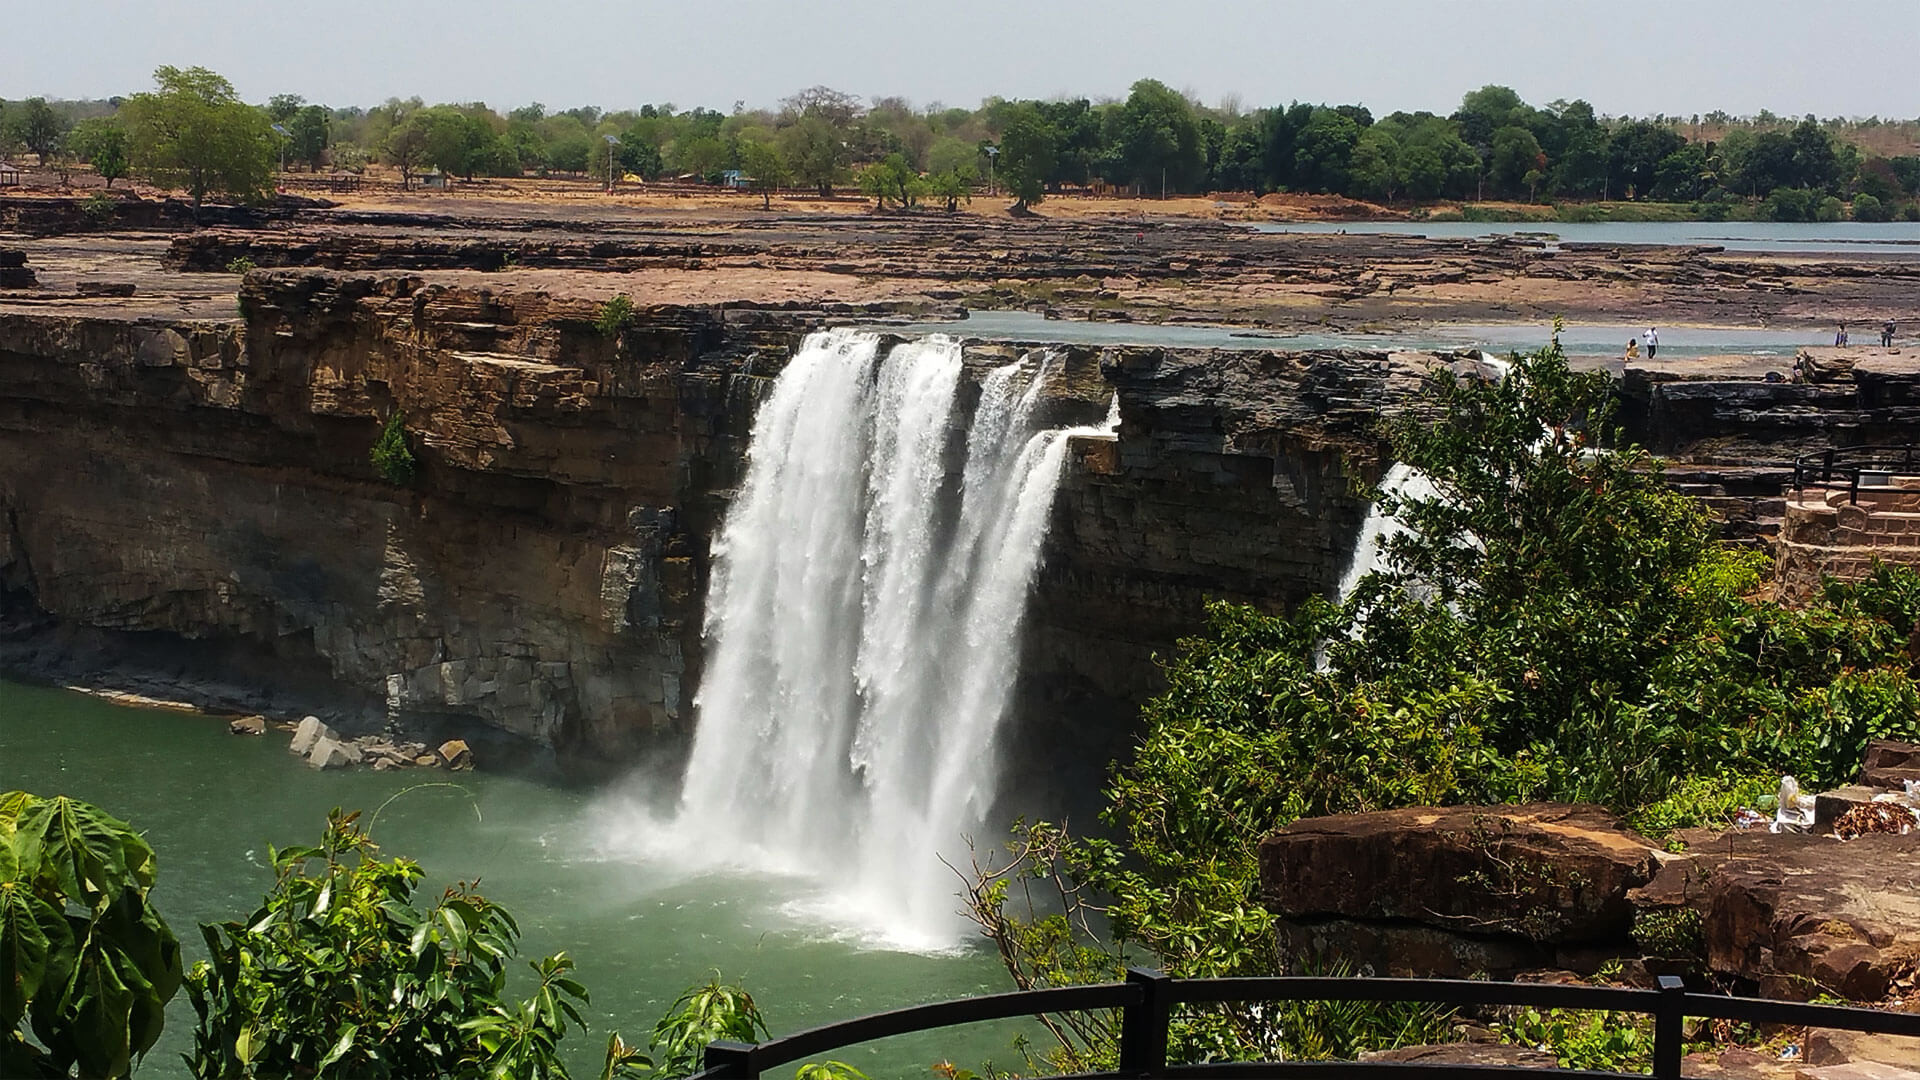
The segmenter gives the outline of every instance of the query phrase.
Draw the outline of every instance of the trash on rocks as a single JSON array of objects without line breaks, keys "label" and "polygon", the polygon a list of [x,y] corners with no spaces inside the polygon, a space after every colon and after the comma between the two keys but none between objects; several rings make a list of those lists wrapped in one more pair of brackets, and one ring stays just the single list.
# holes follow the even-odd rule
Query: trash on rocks
[{"label": "trash on rocks", "polygon": [[1920,824],[1920,817],[1907,807],[1895,803],[1879,801],[1848,810],[1834,822],[1834,832],[1841,840],[1850,840],[1869,833],[1905,834]]},{"label": "trash on rocks", "polygon": [[1815,798],[1801,794],[1797,780],[1791,775],[1781,777],[1778,793],[1778,808],[1770,832],[1804,832],[1815,823]]},{"label": "trash on rocks", "polygon": [[1736,812],[1732,821],[1732,828],[1737,831],[1745,831],[1770,824],[1769,819],[1763,814],[1753,809],[1743,808]]}]

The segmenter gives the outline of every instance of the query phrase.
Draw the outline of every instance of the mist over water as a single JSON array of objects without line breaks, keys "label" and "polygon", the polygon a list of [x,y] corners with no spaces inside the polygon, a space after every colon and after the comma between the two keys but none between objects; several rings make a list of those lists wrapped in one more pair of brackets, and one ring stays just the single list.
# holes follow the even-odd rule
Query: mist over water
[{"label": "mist over water", "polygon": [[958,912],[960,879],[941,860],[966,865],[968,836],[990,841],[1001,829],[986,819],[998,793],[998,744],[1016,678],[1021,625],[1072,429],[1039,429],[1035,409],[1052,360],[1039,351],[986,373],[970,418],[959,342],[937,335],[882,350],[871,332],[830,331],[811,335],[781,374],[755,417],[746,476],[716,541],[706,617],[707,665],[697,699],[696,734],[675,817],[646,831],[680,863],[810,879],[794,912],[885,947],[932,952],[961,945],[971,927]]}]

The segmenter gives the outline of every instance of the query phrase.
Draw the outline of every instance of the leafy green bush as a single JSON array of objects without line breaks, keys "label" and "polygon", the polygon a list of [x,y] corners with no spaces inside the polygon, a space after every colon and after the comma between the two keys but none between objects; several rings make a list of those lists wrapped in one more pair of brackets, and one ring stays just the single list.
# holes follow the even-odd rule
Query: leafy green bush
[{"label": "leafy green bush", "polygon": [[95,225],[105,225],[111,220],[117,209],[117,202],[110,196],[102,192],[94,192],[81,202],[81,212]]},{"label": "leafy green bush", "polygon": [[1522,1011],[1500,1031],[1504,1040],[1554,1052],[1561,1068],[1626,1073],[1652,1070],[1653,1019],[1633,1014],[1583,1012],[1555,1009],[1542,1012],[1529,1008]]},{"label": "leafy green bush", "polygon": [[753,998],[741,986],[722,984],[717,974],[708,983],[690,988],[679,996],[654,1028],[649,1048],[657,1055],[655,1067],[662,1076],[670,1078],[687,1076],[701,1069],[705,1047],[713,1041],[728,1040],[751,1043],[768,1037],[767,1028]]},{"label": "leafy green bush", "polygon": [[229,261],[226,267],[228,273],[244,275],[257,267],[254,261],[247,257],[241,256]]},{"label": "leafy green bush", "polygon": [[417,463],[407,441],[402,412],[396,409],[387,422],[380,437],[370,450],[370,460],[377,472],[389,482],[401,486],[411,486],[417,477]]},{"label": "leafy green bush", "polygon": [[353,813],[333,812],[319,846],[268,850],[275,880],[260,908],[243,921],[201,927],[211,958],[194,966],[186,985],[198,1020],[188,1061],[196,1077],[304,1076],[319,1077],[566,1077],[557,1047],[571,1027],[585,1027],[577,1006],[589,1000],[585,988],[571,978],[572,962],[562,953],[530,963],[538,982],[532,995],[518,1004],[502,997],[509,963],[516,955],[519,928],[509,913],[462,883],[422,910],[414,905],[423,871],[410,859],[384,859]]},{"label": "leafy green bush", "polygon": [[56,1076],[125,1077],[156,1040],[162,1028],[164,1007],[180,987],[182,975],[178,941],[148,899],[158,866],[153,850],[128,825],[83,802],[64,797],[42,798],[13,790],[0,795],[0,1077]]},{"label": "leafy green bush", "polygon": [[1781,222],[1804,222],[1814,220],[1819,204],[1819,194],[1811,189],[1781,187],[1770,192],[1763,203],[1763,217],[1767,220]]},{"label": "leafy green bush", "polygon": [[610,338],[615,337],[636,319],[636,310],[631,300],[625,295],[618,295],[601,304],[594,325],[601,335]]},{"label": "leafy green bush", "polygon": [[1703,916],[1696,908],[1684,907],[1660,911],[1641,911],[1636,913],[1631,933],[1634,941],[1642,949],[1645,956],[1705,964],[1706,955]]},{"label": "leafy green bush", "polygon": [[1851,215],[1854,220],[1866,222],[1884,222],[1892,219],[1892,207],[1870,194],[1862,193],[1855,196],[1851,208]]}]

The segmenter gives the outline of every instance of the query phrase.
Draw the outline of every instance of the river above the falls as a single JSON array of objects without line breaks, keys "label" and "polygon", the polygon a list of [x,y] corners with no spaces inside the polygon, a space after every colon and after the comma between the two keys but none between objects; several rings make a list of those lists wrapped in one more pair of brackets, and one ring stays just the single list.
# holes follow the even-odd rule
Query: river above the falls
[{"label": "river above the falls", "polygon": [[[195,924],[243,918],[256,907],[268,881],[266,846],[316,842],[329,807],[375,809],[392,799],[373,826],[386,854],[415,857],[427,871],[417,896],[427,902],[446,884],[479,878],[483,893],[508,907],[521,923],[523,958],[567,950],[592,993],[590,1033],[569,1036],[575,1076],[596,1074],[609,1027],[640,1044],[679,991],[718,972],[752,991],[776,1037],[823,1023],[912,1004],[1011,989],[992,952],[982,948],[922,955],[874,948],[856,928],[832,926],[815,916],[821,898],[806,883],[762,875],[689,871],[631,854],[633,838],[609,826],[616,816],[629,832],[634,820],[596,795],[503,776],[430,772],[314,771],[287,752],[284,732],[255,738],[228,735],[225,719],[116,705],[85,694],[0,681],[0,789],[76,796],[132,823],[152,844],[160,862],[154,901],[184,945],[189,963],[205,954]],[[875,1077],[928,1077],[931,1065],[946,1059],[977,1071],[986,1059],[1006,1067],[1019,1061],[1010,1039],[1026,1025],[997,1024],[903,1037],[832,1052]],[[137,1076],[185,1076],[179,1054],[189,1047],[193,1013],[183,991],[169,1007],[167,1030]]]}]

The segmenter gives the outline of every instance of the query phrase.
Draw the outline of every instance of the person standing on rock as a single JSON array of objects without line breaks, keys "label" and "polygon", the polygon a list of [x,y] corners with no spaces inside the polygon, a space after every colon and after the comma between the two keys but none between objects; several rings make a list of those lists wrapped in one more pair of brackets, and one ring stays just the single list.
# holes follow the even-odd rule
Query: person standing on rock
[{"label": "person standing on rock", "polygon": [[1883,347],[1892,348],[1896,330],[1895,323],[1891,320],[1887,320],[1883,325],[1881,337]]},{"label": "person standing on rock", "polygon": [[1639,358],[1638,340],[1631,338],[1626,344],[1626,348],[1623,361],[1630,364]]},{"label": "person standing on rock", "polygon": [[1658,338],[1657,329],[1651,326],[1642,334],[1645,345],[1647,358],[1651,360],[1656,357],[1658,345]]},{"label": "person standing on rock", "polygon": [[1844,323],[1841,323],[1836,333],[1834,344],[1837,347],[1844,347],[1848,345],[1848,335]]}]

